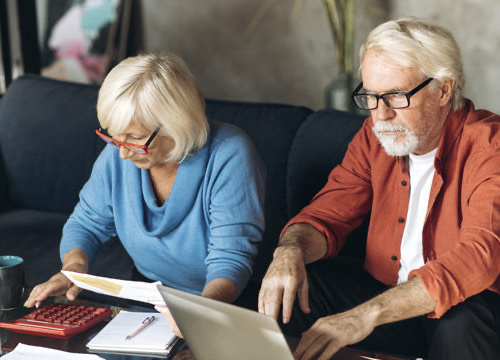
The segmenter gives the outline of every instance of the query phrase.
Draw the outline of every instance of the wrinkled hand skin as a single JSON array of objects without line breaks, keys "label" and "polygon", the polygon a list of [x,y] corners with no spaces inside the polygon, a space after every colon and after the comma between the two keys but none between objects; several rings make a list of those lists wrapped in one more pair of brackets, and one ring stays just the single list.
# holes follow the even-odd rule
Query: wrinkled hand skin
[{"label": "wrinkled hand skin", "polygon": [[298,296],[299,304],[302,310],[307,313],[310,312],[308,304],[308,294],[309,286],[305,267],[301,251],[299,248],[291,246],[281,246],[276,249],[273,260],[263,280],[259,294],[259,312],[273,317],[277,319],[281,304],[283,307],[283,322],[288,323],[291,316],[295,296]]},{"label": "wrinkled hand skin", "polygon": [[[70,301],[74,301],[78,295],[82,290],[71,282],[65,275],[60,272],[53,276],[46,282],[35,286],[24,305],[29,308],[36,306],[38,307],[47,297],[66,294],[66,296]],[[89,256],[83,249],[75,248],[66,253],[63,258],[63,265],[62,269],[65,270],[82,273],[88,273]]]},{"label": "wrinkled hand skin", "polygon": [[277,319],[280,307],[282,304],[283,316],[283,323],[289,323],[295,298],[297,295],[299,305],[302,311],[306,313],[310,313],[308,297],[309,285],[306,272],[305,265],[318,260],[325,256],[327,249],[327,244],[326,237],[310,224],[302,223],[296,223],[288,227],[283,233],[279,241],[279,244],[275,251],[273,260],[264,278],[259,295],[259,312],[273,317]]},{"label": "wrinkled hand skin", "polygon": [[75,300],[78,295],[82,289],[74,285],[66,276],[61,273],[59,273],[51,277],[51,279],[44,283],[35,286],[26,302],[25,302],[24,306],[30,308],[34,306],[39,306],[46,298],[50,296],[54,296],[66,294],[66,297],[71,301]]},{"label": "wrinkled hand skin", "polygon": [[345,312],[318,319],[313,326],[304,333],[294,355],[295,359],[305,360],[314,359],[325,360],[331,358],[337,351],[346,346],[358,343],[370,335],[377,326],[431,313],[435,310],[437,302],[428,293],[421,279],[414,277],[407,282],[390,289],[364,303]]},{"label": "wrinkled hand skin", "polygon": [[299,359],[303,360],[310,359],[329,359],[343,347],[357,343],[367,337],[374,329],[373,323],[367,314],[362,314],[359,309],[321,318],[308,330],[304,333],[300,342],[294,354],[295,359]]}]

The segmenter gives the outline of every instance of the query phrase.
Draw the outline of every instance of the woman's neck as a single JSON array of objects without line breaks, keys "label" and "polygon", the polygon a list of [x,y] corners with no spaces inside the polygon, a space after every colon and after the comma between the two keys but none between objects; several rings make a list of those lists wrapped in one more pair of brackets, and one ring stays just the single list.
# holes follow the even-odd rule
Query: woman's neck
[{"label": "woman's neck", "polygon": [[164,164],[164,165],[152,167],[149,171],[149,173],[158,204],[159,206],[163,205],[163,204],[170,195],[177,173],[179,166],[178,164]]}]

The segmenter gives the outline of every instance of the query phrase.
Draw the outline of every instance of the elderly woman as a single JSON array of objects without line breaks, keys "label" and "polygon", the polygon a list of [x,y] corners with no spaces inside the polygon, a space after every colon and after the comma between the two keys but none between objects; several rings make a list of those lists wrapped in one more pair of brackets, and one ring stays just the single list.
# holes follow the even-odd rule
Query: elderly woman
[{"label": "elderly woman", "polygon": [[[263,166],[251,142],[241,130],[229,125],[208,121],[204,111],[204,100],[189,69],[180,58],[172,54],[148,54],[126,59],[114,68],[105,79],[99,92],[97,112],[101,127],[95,133],[109,145],[102,152],[96,162],[89,180],[80,192],[80,200],[64,227],[60,249],[64,270],[87,273],[89,263],[104,243],[117,235],[135,263],[135,279],[160,281],[165,285],[226,302],[234,301],[249,279],[264,225],[263,210],[265,179]],[[35,287],[24,305],[30,308],[52,295],[64,294],[73,301],[81,290],[72,284],[61,272],[48,281]]]}]

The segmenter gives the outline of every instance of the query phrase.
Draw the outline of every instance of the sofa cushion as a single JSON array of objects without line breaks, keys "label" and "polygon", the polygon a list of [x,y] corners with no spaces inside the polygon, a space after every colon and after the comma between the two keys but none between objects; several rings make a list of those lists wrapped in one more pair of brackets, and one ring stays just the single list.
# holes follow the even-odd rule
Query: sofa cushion
[{"label": "sofa cushion", "polygon": [[287,164],[291,146],[298,129],[312,111],[306,107],[278,104],[235,102],[207,100],[207,115],[210,119],[233,124],[241,128],[250,136],[265,164],[267,169],[267,186],[265,210],[266,230],[259,248],[259,255],[256,261],[252,279],[257,282],[262,278],[272,258],[273,249],[276,245],[279,233],[287,220],[287,196],[285,187],[286,183]]},{"label": "sofa cushion", "polygon": [[[331,109],[325,109],[313,113],[299,129],[291,149],[288,164],[287,188],[288,210],[288,216],[292,217],[298,213],[326,183],[329,174],[334,167],[341,163],[349,144],[364,122],[364,116]],[[364,241],[366,237],[368,220],[365,221],[358,230],[352,233],[343,251],[343,255],[362,257],[364,253]]]},{"label": "sofa cushion", "polygon": [[[93,86],[63,82],[32,75],[25,75],[12,83],[3,97],[0,108],[0,149],[7,181],[10,203],[15,208],[23,208],[38,209],[69,214],[73,209],[78,199],[78,193],[89,177],[93,163],[105,144],[93,133],[98,125],[95,108],[98,88]],[[66,136],[54,136],[62,133]]]}]

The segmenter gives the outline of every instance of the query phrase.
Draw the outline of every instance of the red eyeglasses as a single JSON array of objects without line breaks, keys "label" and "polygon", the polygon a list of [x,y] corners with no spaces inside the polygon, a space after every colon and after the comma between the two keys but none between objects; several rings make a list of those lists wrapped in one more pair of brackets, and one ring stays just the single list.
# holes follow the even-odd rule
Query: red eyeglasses
[{"label": "red eyeglasses", "polygon": [[96,134],[103,140],[108,144],[118,148],[122,146],[131,151],[140,154],[146,155],[148,152],[148,147],[160,130],[159,126],[152,134],[144,145],[132,144],[133,143],[120,142],[114,139],[109,135],[105,129],[100,128],[96,130]]}]

